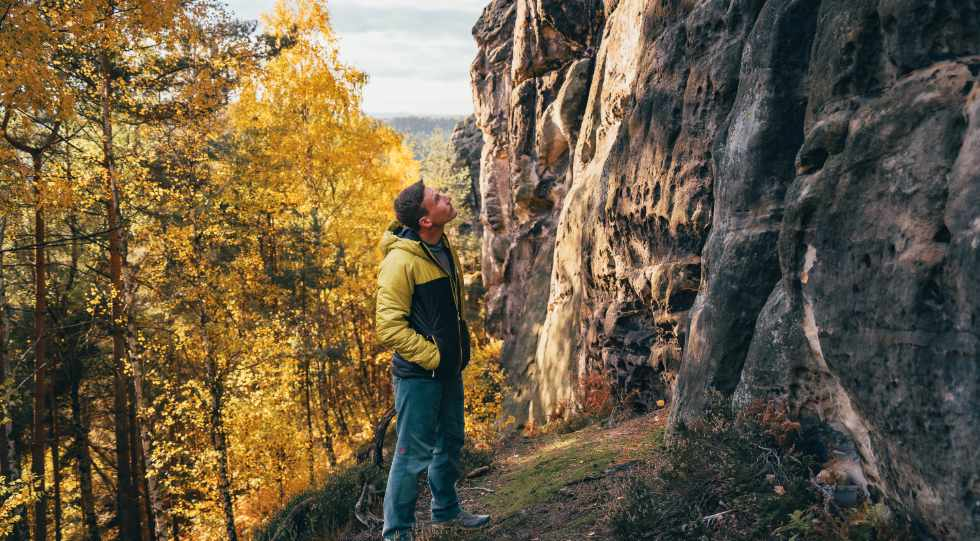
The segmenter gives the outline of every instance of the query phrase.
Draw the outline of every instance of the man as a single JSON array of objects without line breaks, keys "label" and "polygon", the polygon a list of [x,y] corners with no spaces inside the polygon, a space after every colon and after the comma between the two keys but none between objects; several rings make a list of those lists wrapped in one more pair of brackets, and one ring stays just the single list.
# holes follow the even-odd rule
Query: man
[{"label": "man", "polygon": [[413,540],[418,475],[426,469],[432,496],[431,516],[433,524],[477,528],[489,523],[489,515],[475,515],[461,510],[455,486],[460,474],[459,461],[464,435],[462,370],[469,360],[469,334],[461,315],[462,298],[459,261],[444,234],[444,228],[457,214],[449,198],[418,181],[402,191],[394,202],[397,222],[384,235],[380,245],[385,256],[380,268],[376,318],[377,335],[383,344],[394,351],[391,369],[394,383],[397,418],[397,439],[384,500],[384,539]]}]

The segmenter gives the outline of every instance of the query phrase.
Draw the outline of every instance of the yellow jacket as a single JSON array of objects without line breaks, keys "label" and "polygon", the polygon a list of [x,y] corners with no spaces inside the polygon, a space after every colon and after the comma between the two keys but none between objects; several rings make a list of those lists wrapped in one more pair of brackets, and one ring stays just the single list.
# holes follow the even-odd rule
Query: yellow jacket
[{"label": "yellow jacket", "polygon": [[380,343],[393,350],[392,374],[399,377],[440,377],[446,379],[458,376],[469,360],[470,343],[466,325],[461,316],[462,296],[459,278],[461,269],[458,257],[445,236],[442,240],[451,257],[454,269],[443,269],[416,232],[394,222],[384,234],[379,246],[385,255],[379,271],[376,305],[376,330]]}]

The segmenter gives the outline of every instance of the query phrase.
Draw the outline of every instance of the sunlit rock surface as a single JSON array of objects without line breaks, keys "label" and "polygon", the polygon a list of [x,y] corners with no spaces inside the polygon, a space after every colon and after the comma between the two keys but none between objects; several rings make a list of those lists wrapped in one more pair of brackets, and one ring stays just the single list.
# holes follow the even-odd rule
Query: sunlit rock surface
[{"label": "sunlit rock surface", "polygon": [[477,124],[484,134],[481,174],[484,274],[491,328],[506,341],[504,361],[514,390],[508,408],[520,419],[542,421],[571,402],[577,382],[588,371],[601,370],[641,408],[667,398],[674,426],[700,414],[707,389],[718,389],[740,406],[758,398],[784,398],[799,416],[826,427],[830,447],[860,464],[872,498],[882,497],[923,525],[923,535],[952,539],[980,539],[980,363],[977,313],[980,297],[980,5],[973,1],[881,0],[509,0],[490,3],[473,31],[480,49],[472,71]]}]

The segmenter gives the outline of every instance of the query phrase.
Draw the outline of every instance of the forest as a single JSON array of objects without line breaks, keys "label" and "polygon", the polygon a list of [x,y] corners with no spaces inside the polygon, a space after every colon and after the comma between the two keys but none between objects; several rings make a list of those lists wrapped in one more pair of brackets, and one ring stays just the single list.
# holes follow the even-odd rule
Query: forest
[{"label": "forest", "polygon": [[[28,2],[0,2],[0,409],[0,539],[245,539],[292,496],[317,484],[356,453],[391,402],[387,355],[373,340],[378,239],[392,217],[393,196],[425,170],[428,182],[453,191],[470,185],[451,165],[448,142],[430,141],[421,165],[396,131],[361,111],[361,94],[367,75],[341,62],[323,0],[280,1],[259,25],[236,20],[222,3],[211,0],[87,0]],[[467,410],[475,442],[487,440],[498,413],[500,379],[493,355],[497,347],[477,330],[476,370]],[[464,260],[477,265],[478,247],[465,241]]]}]

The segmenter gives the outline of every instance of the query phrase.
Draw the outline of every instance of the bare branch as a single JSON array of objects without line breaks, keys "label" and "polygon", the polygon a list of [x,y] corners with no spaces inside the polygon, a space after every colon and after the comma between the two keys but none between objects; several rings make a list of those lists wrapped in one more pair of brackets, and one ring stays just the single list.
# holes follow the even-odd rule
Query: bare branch
[{"label": "bare branch", "polygon": [[[4,109],[4,115],[0,128],[6,141],[13,147],[32,156],[36,156],[47,150],[50,146],[56,142],[61,124],[60,120],[55,122],[53,126],[49,127],[50,133],[41,145],[34,147],[23,141],[19,140],[9,133],[9,122],[12,115],[12,108],[7,105]],[[44,123],[36,122],[42,125]]]},{"label": "bare branch", "polygon": [[0,29],[2,29],[3,24],[9,15],[17,1],[12,1],[5,4],[4,12],[0,17]]},{"label": "bare branch", "polygon": [[84,235],[58,238],[51,241],[47,241],[43,243],[37,243],[12,247],[7,249],[0,249],[0,253],[10,253],[20,251],[26,251],[33,250],[38,247],[61,247],[69,245],[73,242],[90,240],[95,241],[116,229],[120,229],[126,226],[123,224],[116,228],[112,228]]}]

